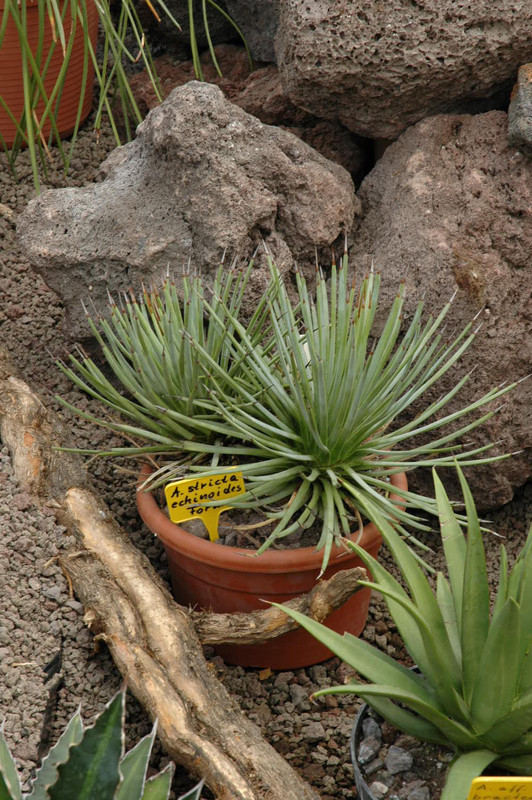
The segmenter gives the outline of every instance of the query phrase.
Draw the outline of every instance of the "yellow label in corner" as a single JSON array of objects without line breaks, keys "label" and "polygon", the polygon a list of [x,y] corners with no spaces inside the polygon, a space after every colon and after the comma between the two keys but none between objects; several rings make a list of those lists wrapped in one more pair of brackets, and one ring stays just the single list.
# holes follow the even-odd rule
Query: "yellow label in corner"
[{"label": "yellow label in corner", "polygon": [[220,514],[232,506],[229,505],[210,507],[204,505],[219,500],[228,500],[246,492],[242,472],[233,473],[212,475],[204,478],[189,478],[169,483],[165,487],[165,495],[171,521],[175,523],[198,518],[204,523],[209,533],[210,540],[215,541],[219,538],[218,531],[218,525]]},{"label": "yellow label in corner", "polygon": [[532,800],[532,777],[480,777],[473,780],[468,796],[467,800]]}]

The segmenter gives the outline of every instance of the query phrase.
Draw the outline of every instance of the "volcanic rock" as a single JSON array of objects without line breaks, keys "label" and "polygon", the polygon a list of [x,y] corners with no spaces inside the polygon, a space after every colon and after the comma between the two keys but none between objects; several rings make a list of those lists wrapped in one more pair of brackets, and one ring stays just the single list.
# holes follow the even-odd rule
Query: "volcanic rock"
[{"label": "volcanic rock", "polygon": [[478,0],[473,3],[462,0],[423,0],[407,3],[402,0],[369,0],[363,3],[339,3],[335,0],[280,0],[279,28],[276,40],[277,61],[286,91],[295,103],[324,118],[338,120],[355,133],[372,138],[394,139],[410,125],[428,116],[451,112],[470,113],[500,108],[508,96],[518,67],[532,59],[532,4],[527,0]]},{"label": "volcanic rock", "polygon": [[[507,143],[507,116],[502,111],[475,116],[438,116],[424,121],[409,129],[390,147],[363,182],[359,194],[363,207],[363,217],[355,225],[349,260],[359,273],[373,264],[382,272],[381,299],[383,308],[390,304],[402,279],[407,283],[406,319],[410,317],[419,300],[424,297],[426,313],[437,314],[457,289],[457,294],[447,318],[448,336],[460,330],[478,313],[482,327],[460,363],[435,385],[430,398],[434,399],[450,389],[465,371],[476,367],[468,383],[447,408],[451,411],[467,404],[503,381],[517,381],[532,371],[532,163]],[[495,508],[511,499],[514,488],[524,483],[531,473],[532,417],[532,381],[526,381],[493,405],[503,407],[485,424],[468,434],[467,440],[477,446],[501,441],[497,452],[525,451],[497,464],[465,470],[480,508]],[[420,486],[420,469],[409,475],[411,484],[432,492],[432,478],[427,474]],[[427,399],[414,405],[414,414],[427,404]],[[453,470],[441,470],[442,478]]]},{"label": "volcanic rock", "polygon": [[[195,81],[177,89],[139,125],[136,141],[115,150],[102,165],[102,181],[85,188],[52,190],[30,202],[17,227],[21,244],[29,260],[65,303],[67,334],[73,338],[87,337],[88,329],[80,300],[91,301],[98,310],[106,308],[108,290],[113,294],[162,280],[167,271],[178,275],[189,263],[208,277],[214,274],[224,254],[248,260],[260,243],[264,243],[282,270],[313,263],[316,249],[327,248],[350,229],[359,206],[351,178],[343,168],[325,159],[290,133],[265,125],[225,99],[219,88]],[[248,290],[248,302],[251,309],[264,289],[267,271],[259,256]]]}]

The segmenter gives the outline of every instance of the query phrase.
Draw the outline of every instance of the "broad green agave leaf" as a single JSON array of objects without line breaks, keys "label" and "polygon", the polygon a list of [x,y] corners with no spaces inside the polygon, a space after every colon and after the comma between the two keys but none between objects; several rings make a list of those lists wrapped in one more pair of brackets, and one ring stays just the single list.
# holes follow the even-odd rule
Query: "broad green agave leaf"
[{"label": "broad green agave leaf", "polygon": [[440,800],[460,800],[467,797],[468,789],[475,778],[482,774],[483,770],[497,759],[497,754],[487,750],[477,750],[463,754],[458,757],[451,765],[448,772],[445,786],[442,793]]},{"label": "broad green agave leaf", "polygon": [[383,595],[407,649],[418,666],[420,674],[407,678],[405,668],[367,643],[348,634],[341,635],[297,612],[281,606],[285,612],[371,683],[357,682],[320,691],[316,694],[355,692],[392,724],[421,739],[440,742],[456,750],[457,756],[449,771],[442,800],[466,800],[471,782],[490,764],[496,762],[503,769],[532,776],[532,671],[530,651],[532,644],[530,601],[532,594],[531,528],[522,551],[509,573],[505,550],[501,558],[501,587],[490,619],[486,562],[479,521],[470,491],[461,470],[457,467],[465,501],[468,534],[464,536],[453,508],[438,477],[434,474],[435,492],[448,575],[438,574],[434,593],[421,567],[401,537],[385,518],[380,521],[380,528],[407,586],[408,592],[374,559],[352,542],[347,545],[359,555],[374,577],[374,582],[360,581]]},{"label": "broad green agave leaf", "polygon": [[60,765],[66,763],[70,754],[70,748],[74,745],[79,744],[83,735],[83,726],[79,709],[70,720],[67,726],[57,742],[51,749],[43,761],[32,784],[31,790],[28,796],[28,800],[47,800],[48,796],[47,791],[57,780],[58,776],[58,769]]},{"label": "broad green agave leaf", "polygon": [[113,797],[120,780],[118,765],[123,752],[124,692],[120,692],[111,701],[92,727],[87,729],[79,743],[71,747],[68,761],[58,767],[59,776],[56,782],[49,790],[50,800],[70,800],[74,797],[78,800],[91,800],[95,797]]},{"label": "broad green agave leaf", "polygon": [[22,794],[19,780],[14,760],[8,748],[4,735],[4,724],[1,725],[0,732],[0,800],[21,800]]},{"label": "broad green agave leaf", "polygon": [[170,764],[157,775],[151,778],[146,782],[142,796],[142,800],[168,800],[174,769],[174,764]]},{"label": "broad green agave leaf", "polygon": [[98,716],[93,726],[84,730],[79,711],[72,717],[60,738],[45,758],[32,784],[30,792],[22,797],[16,766],[7,746],[2,729],[0,733],[0,800],[95,800],[168,800],[174,768],[172,763],[157,775],[145,781],[148,764],[157,726],[130,751],[124,755],[124,734],[125,688],[111,700],[104,711]]},{"label": "broad green agave leaf", "polygon": [[143,796],[143,791],[146,780],[146,773],[156,731],[156,725],[154,725],[151,733],[145,737],[123,757],[119,764],[119,771],[121,776],[121,780],[116,793],[115,800],[142,800]]}]

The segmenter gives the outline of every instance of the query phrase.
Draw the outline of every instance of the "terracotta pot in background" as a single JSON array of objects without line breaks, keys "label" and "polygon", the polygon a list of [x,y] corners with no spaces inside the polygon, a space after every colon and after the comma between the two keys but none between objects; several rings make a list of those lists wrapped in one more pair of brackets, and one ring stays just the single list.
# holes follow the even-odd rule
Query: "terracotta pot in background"
[{"label": "terracotta pot in background", "polygon": [[[175,599],[182,605],[222,612],[247,612],[265,607],[264,601],[283,602],[312,590],[320,571],[323,554],[312,547],[289,550],[269,550],[255,557],[250,550],[226,546],[199,538],[172,522],[160,508],[151,492],[137,491],[137,506],[142,519],[163,544],[167,555]],[[216,648],[227,663],[287,670],[319,663],[333,656],[331,652],[304,630],[299,629],[259,645],[228,645]],[[325,623],[334,630],[359,635],[366,622],[370,598],[370,589],[362,589],[328,617]],[[329,564],[323,577],[327,579],[340,570],[364,565],[355,555],[339,547],[333,547]],[[352,536],[375,558],[383,540],[375,525],[369,524],[364,527],[360,541],[357,534]],[[407,489],[407,477],[402,473],[392,476],[392,484],[401,489]],[[145,466],[140,474],[143,479],[149,474],[149,468]]]},{"label": "terracotta pot in background", "polygon": [[[0,47],[0,95],[13,113],[16,119],[20,120],[24,110],[21,49],[18,32],[11,17],[7,24],[4,37]],[[72,133],[75,126],[82,83],[84,56],[84,32],[78,19],[73,48],[61,95],[57,117],[57,123],[60,134],[65,137]],[[35,2],[22,1],[26,3],[27,13],[26,38],[35,53],[39,40],[39,7],[43,0]],[[44,79],[44,85],[48,95],[51,93],[63,63],[63,55],[61,44],[57,43]],[[11,148],[16,136],[16,127],[0,102],[0,132],[6,145]],[[86,119],[91,110],[93,93],[94,68],[89,54],[89,64],[81,117],[81,122]],[[97,40],[99,16],[95,4],[87,0],[87,9],[90,38],[95,49]],[[45,11],[44,20],[43,55],[40,63],[44,65],[53,41],[53,31]],[[66,12],[64,23],[65,35],[67,37],[70,26],[70,11]],[[44,102],[40,101],[35,110],[39,120],[45,106]],[[43,135],[48,138],[51,128],[50,122],[46,122],[43,128]],[[4,0],[0,0],[0,21],[4,13]]]}]

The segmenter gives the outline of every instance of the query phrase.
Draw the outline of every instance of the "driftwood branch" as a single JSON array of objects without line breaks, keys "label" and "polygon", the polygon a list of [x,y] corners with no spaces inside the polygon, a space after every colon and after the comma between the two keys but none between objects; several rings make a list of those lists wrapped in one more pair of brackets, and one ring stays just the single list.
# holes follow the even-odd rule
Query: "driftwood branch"
[{"label": "driftwood branch", "polygon": [[[317,795],[262,737],[258,729],[242,713],[223,686],[208,669],[195,628],[196,623],[206,639],[213,641],[212,626],[226,615],[202,615],[201,621],[176,604],[146,557],[136,550],[104,504],[87,487],[87,476],[79,458],[53,449],[67,443],[59,420],[47,410],[27,385],[14,377],[6,357],[0,350],[0,436],[11,452],[17,478],[38,501],[53,508],[59,520],[75,538],[76,546],[63,557],[63,566],[85,608],[85,621],[96,636],[106,642],[120,672],[127,679],[130,689],[152,717],[159,719],[158,734],[168,754],[192,773],[203,777],[220,800],[316,800]],[[303,599],[319,616],[330,601],[331,584],[321,584],[308,599]],[[273,636],[280,633],[280,613],[267,610],[256,615]]]},{"label": "driftwood branch", "polygon": [[[228,644],[255,644],[277,637],[296,628],[297,624],[282,611],[276,608],[263,609],[245,614],[241,613],[226,614],[207,612],[191,612],[197,635],[202,643],[211,645]],[[364,568],[354,568],[338,572],[327,581],[320,582],[308,593],[283,604],[321,622],[362,588],[357,583],[361,580],[367,580],[368,575]]]}]

